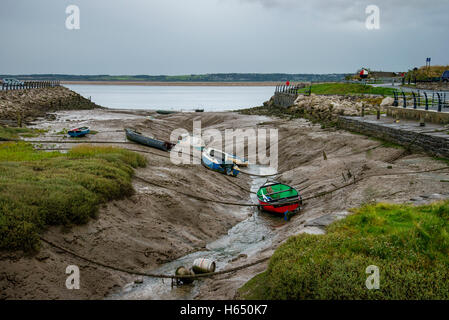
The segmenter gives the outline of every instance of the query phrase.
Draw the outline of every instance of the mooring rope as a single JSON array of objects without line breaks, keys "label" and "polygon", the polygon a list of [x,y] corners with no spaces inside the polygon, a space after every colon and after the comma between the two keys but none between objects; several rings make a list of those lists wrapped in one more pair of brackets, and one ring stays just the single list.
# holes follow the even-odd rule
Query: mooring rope
[{"label": "mooring rope", "polygon": [[[302,201],[305,201],[317,198],[334,192],[355,184],[365,179],[373,177],[389,176],[400,175],[413,174],[433,172],[445,170],[449,170],[449,166],[437,168],[419,171],[413,171],[394,173],[375,174],[363,176],[356,178],[352,181],[348,183],[330,190],[321,192],[309,197],[303,198],[302,197]],[[251,207],[270,206],[270,204],[266,205],[257,204],[251,203],[239,203],[210,199],[199,196],[186,193],[182,191],[176,190],[162,185],[148,180],[144,178],[139,176],[134,176],[138,179],[146,183],[165,189],[178,193],[185,195],[185,196],[194,198],[198,200],[222,204],[230,205]],[[286,205],[297,203],[296,201],[282,203]]]},{"label": "mooring rope", "polygon": [[324,191],[312,196],[301,199],[304,201],[317,198],[326,195],[355,184],[365,179],[373,177],[391,176],[398,175],[413,174],[424,173],[440,171],[449,169],[449,166],[445,166],[447,167],[444,167],[419,171],[415,171],[403,172],[396,173],[374,174],[370,175],[359,177],[361,178],[354,178],[354,180],[353,181],[328,191]]},{"label": "mooring rope", "polygon": [[73,140],[24,140],[14,139],[10,139],[6,141],[22,142],[35,143],[39,143],[44,144],[44,143],[65,144],[83,144],[81,143],[90,144],[134,144],[134,143],[127,141],[111,141],[91,140],[77,140],[79,141]]},{"label": "mooring rope", "polygon": [[270,257],[266,257],[255,261],[251,263],[240,266],[233,268],[215,272],[192,275],[170,275],[153,273],[136,271],[137,270],[130,270],[114,266],[91,259],[81,255],[73,251],[56,244],[49,240],[41,236],[40,239],[44,242],[51,246],[63,251],[71,255],[81,259],[89,263],[93,264],[109,269],[129,274],[156,278],[177,279],[193,279],[216,276],[233,272],[241,270],[261,263],[266,261],[270,259]]},{"label": "mooring rope", "polygon": [[[170,157],[164,154],[161,154],[149,151],[135,149],[125,148],[123,148],[129,151],[137,152],[142,153],[150,154],[155,155],[166,158],[170,159]],[[68,151],[73,149],[71,148],[37,148],[34,150],[45,151]]]},{"label": "mooring rope", "polygon": [[[75,252],[54,243],[42,237],[39,237],[42,241],[56,248],[88,262],[102,267],[124,273],[156,278],[179,279],[195,279],[215,276],[238,271],[264,262],[270,259],[270,257],[265,257],[254,262],[237,267],[216,272],[193,275],[174,275],[158,274],[125,269],[103,263],[83,256]],[[440,171],[449,169],[449,166],[444,167],[419,171],[392,173],[367,175],[359,178],[356,178],[351,182],[331,190],[322,192],[310,197],[304,198],[303,201],[318,198],[357,183],[363,180],[371,177],[388,176],[394,175],[413,174]],[[176,192],[201,200],[225,204],[229,204],[243,206],[260,206],[253,204],[246,204],[234,203],[210,199],[188,194],[181,191],[175,190],[147,180],[147,179],[137,176],[137,178],[149,184]]]}]

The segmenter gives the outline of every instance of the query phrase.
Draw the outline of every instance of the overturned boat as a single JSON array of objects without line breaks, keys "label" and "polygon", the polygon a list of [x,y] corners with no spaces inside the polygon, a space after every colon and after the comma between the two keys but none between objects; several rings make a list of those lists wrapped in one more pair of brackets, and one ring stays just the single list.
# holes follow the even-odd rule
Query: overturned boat
[{"label": "overturned boat", "polygon": [[165,151],[170,151],[176,144],[170,142],[164,141],[159,140],[145,136],[141,133],[132,129],[126,128],[128,129],[125,129],[127,139],[140,144],[151,147],[159,149]]},{"label": "overturned boat", "polygon": [[220,150],[212,148],[204,148],[202,154],[202,161],[203,165],[212,170],[228,175],[236,177],[240,173],[240,169],[234,162],[233,158],[228,154]]},{"label": "overturned boat", "polygon": [[300,209],[300,205],[302,205],[302,200],[300,195],[298,191],[294,188],[288,185],[280,183],[275,181],[271,181],[266,183],[258,189],[257,195],[260,206],[262,210],[278,214],[281,214],[287,217],[287,214],[291,215]]}]

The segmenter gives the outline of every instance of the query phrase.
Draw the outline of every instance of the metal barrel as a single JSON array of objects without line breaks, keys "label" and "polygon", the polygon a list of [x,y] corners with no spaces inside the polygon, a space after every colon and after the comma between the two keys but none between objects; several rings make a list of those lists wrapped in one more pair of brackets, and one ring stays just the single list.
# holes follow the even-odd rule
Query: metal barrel
[{"label": "metal barrel", "polygon": [[[181,266],[176,269],[175,275],[180,276],[185,276],[194,275],[194,273],[183,266]],[[194,279],[184,278],[185,279],[179,280],[183,282],[181,283],[187,284],[192,283]]]},{"label": "metal barrel", "polygon": [[209,259],[206,259],[201,258],[194,260],[192,268],[195,273],[210,273],[215,271],[216,266],[215,262]]}]

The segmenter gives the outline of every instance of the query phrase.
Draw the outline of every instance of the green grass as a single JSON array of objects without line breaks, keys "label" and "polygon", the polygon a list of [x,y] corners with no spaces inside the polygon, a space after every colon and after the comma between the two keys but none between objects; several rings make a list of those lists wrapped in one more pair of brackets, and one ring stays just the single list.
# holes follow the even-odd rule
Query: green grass
[{"label": "green grass", "polygon": [[8,142],[0,144],[0,250],[37,250],[39,246],[39,235],[50,225],[62,225],[67,226],[86,223],[91,217],[95,217],[100,204],[112,199],[116,199],[131,195],[133,191],[131,179],[135,168],[145,166],[145,159],[139,154],[118,148],[110,147],[95,147],[88,145],[82,145],[74,148],[66,154],[55,152],[34,151],[31,145],[23,142]]},{"label": "green grass", "polygon": [[[325,235],[312,235],[302,234],[290,238],[276,250],[269,263],[268,269],[252,279],[239,290],[239,296],[249,299],[449,299],[449,276],[447,271],[449,267],[449,201],[422,206],[381,204],[370,205],[354,210],[354,214],[329,226]],[[380,268],[380,290],[367,290],[365,283],[367,279],[366,268],[372,264]]]},{"label": "green grass", "polygon": [[6,127],[0,126],[0,141],[3,140],[15,140],[20,138],[21,137],[25,137],[27,138],[34,137],[38,136],[43,133],[47,131],[46,130],[38,129],[20,128],[16,127]]},{"label": "green grass", "polygon": [[[349,83],[324,83],[312,85],[312,93],[320,95],[356,95],[367,94],[388,95],[392,95],[395,90],[391,88],[375,87],[368,85]],[[307,87],[302,89],[298,90],[299,93],[309,93],[309,88]]]}]

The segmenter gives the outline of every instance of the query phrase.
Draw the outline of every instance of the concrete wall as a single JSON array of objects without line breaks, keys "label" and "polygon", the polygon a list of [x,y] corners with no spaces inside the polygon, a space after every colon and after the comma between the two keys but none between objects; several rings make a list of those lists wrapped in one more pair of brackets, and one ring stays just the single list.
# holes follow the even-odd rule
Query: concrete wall
[{"label": "concrete wall", "polygon": [[278,92],[277,94],[276,92],[273,98],[274,105],[278,107],[288,107],[293,105],[298,95],[297,94],[281,93]]},{"label": "concrete wall", "polygon": [[353,117],[348,117],[340,116],[338,120],[338,126],[343,129],[364,134],[370,136],[375,137],[398,144],[405,146],[410,146],[411,150],[423,151],[432,155],[442,157],[449,158],[449,138],[434,135],[426,134],[390,127],[388,126],[367,121],[363,121]]},{"label": "concrete wall", "polygon": [[439,112],[431,110],[425,111],[427,110],[413,109],[410,108],[396,107],[389,106],[385,108],[388,116],[395,117],[398,115],[400,119],[405,119],[420,120],[420,116],[424,117],[425,122],[443,124],[449,124],[449,112]]}]

